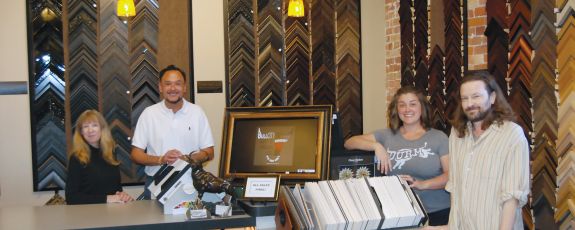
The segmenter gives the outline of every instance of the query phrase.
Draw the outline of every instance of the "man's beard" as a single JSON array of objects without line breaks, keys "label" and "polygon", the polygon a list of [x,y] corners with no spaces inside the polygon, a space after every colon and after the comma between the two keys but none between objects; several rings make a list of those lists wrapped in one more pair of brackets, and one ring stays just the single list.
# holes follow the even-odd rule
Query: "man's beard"
[{"label": "man's beard", "polygon": [[492,108],[491,107],[484,111],[481,111],[480,107],[478,110],[478,112],[474,117],[470,117],[466,112],[466,115],[469,121],[474,122],[476,122],[484,120],[491,112]]}]

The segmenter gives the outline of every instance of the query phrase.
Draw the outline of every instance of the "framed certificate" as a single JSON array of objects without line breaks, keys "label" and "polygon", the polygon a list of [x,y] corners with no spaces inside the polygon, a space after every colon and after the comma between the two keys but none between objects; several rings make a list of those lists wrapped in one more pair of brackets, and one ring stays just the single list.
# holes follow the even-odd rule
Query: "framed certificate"
[{"label": "framed certificate", "polygon": [[273,175],[269,176],[253,176],[247,177],[245,186],[244,195],[243,199],[251,200],[272,201],[276,201],[278,197],[280,181],[280,175]]}]

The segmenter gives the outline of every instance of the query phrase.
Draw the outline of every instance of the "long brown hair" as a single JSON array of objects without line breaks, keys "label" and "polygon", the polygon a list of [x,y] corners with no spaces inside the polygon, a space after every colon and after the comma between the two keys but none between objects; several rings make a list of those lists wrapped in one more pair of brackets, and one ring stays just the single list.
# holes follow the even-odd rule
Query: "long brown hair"
[{"label": "long brown hair", "polygon": [[397,91],[393,97],[390,104],[388,106],[388,125],[394,135],[403,124],[403,123],[399,117],[397,106],[398,102],[400,96],[405,94],[412,93],[417,97],[419,102],[421,106],[421,113],[420,122],[422,126],[425,130],[429,130],[431,127],[430,106],[425,96],[422,91],[418,89],[413,86],[407,85],[409,86],[403,86],[399,89]]},{"label": "long brown hair", "polygon": [[81,132],[82,130],[82,125],[87,122],[91,122],[94,121],[99,123],[101,131],[100,145],[100,149],[102,150],[103,159],[107,162],[112,165],[118,165],[121,163],[115,159],[113,152],[115,147],[115,143],[112,137],[110,129],[107,123],[103,117],[98,111],[94,110],[86,110],[79,116],[76,122],[74,134],[73,139],[72,151],[69,157],[76,157],[83,165],[87,165],[90,161],[90,150],[88,145],[82,136]]},{"label": "long brown hair", "polygon": [[505,98],[505,95],[491,74],[486,71],[469,71],[462,79],[459,89],[459,93],[456,100],[457,102],[457,107],[451,122],[457,133],[457,136],[461,138],[465,136],[467,132],[467,124],[469,120],[465,114],[462,107],[460,95],[461,95],[461,85],[473,81],[481,81],[485,84],[485,88],[489,96],[494,91],[496,96],[495,101],[491,107],[487,112],[487,114],[482,123],[482,129],[486,130],[491,124],[496,123],[498,126],[503,124],[503,121],[515,121],[515,115],[511,107]]}]

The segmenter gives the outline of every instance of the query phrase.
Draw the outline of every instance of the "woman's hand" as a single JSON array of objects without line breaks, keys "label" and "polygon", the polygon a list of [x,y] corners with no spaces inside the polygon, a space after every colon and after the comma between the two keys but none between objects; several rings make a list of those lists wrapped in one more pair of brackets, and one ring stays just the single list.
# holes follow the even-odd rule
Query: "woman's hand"
[{"label": "woman's hand", "polygon": [[107,195],[107,203],[124,203],[120,200],[120,196],[116,195]]},{"label": "woman's hand", "polygon": [[377,168],[381,173],[385,173],[387,175],[392,170],[391,161],[391,160],[388,153],[385,149],[384,146],[377,142],[374,142],[374,151],[377,158],[378,159],[377,164]]},{"label": "woman's hand", "polygon": [[124,202],[129,202],[134,201],[134,198],[129,195],[128,193],[124,192],[122,192],[118,191],[117,193],[116,191],[116,195],[120,196],[120,200]]},{"label": "woman's hand", "polygon": [[374,151],[377,159],[377,170],[381,170],[379,172],[387,174],[392,170],[391,164],[391,160],[384,146],[376,140],[375,135],[372,133],[368,134],[365,134],[352,137],[345,141],[344,145],[346,149],[357,149],[367,151]]},{"label": "woman's hand", "polygon": [[424,190],[429,189],[425,181],[419,180],[416,179],[409,175],[400,175],[398,176],[406,181],[407,181],[411,188],[417,189],[420,190]]},{"label": "woman's hand", "polygon": [[130,202],[134,200],[129,194],[124,192],[119,191],[114,195],[108,195],[107,198],[107,203],[123,203]]}]

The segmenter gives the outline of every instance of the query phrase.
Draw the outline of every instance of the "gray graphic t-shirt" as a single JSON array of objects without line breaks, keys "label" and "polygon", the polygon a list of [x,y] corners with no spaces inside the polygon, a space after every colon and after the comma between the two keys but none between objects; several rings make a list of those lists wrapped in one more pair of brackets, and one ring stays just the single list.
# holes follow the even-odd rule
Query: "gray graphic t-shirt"
[{"label": "gray graphic t-shirt", "polygon": [[[399,131],[394,135],[390,129],[377,130],[374,134],[376,140],[384,146],[390,157],[392,166],[392,170],[388,175],[398,175],[402,174],[409,175],[418,180],[425,180],[433,178],[442,174],[443,170],[441,166],[440,157],[448,154],[448,137],[441,131],[434,129],[428,130],[423,136],[416,140],[405,140]],[[422,201],[426,209],[429,213],[445,209],[450,207],[450,194],[443,189],[433,190],[420,190],[414,189]]]}]

